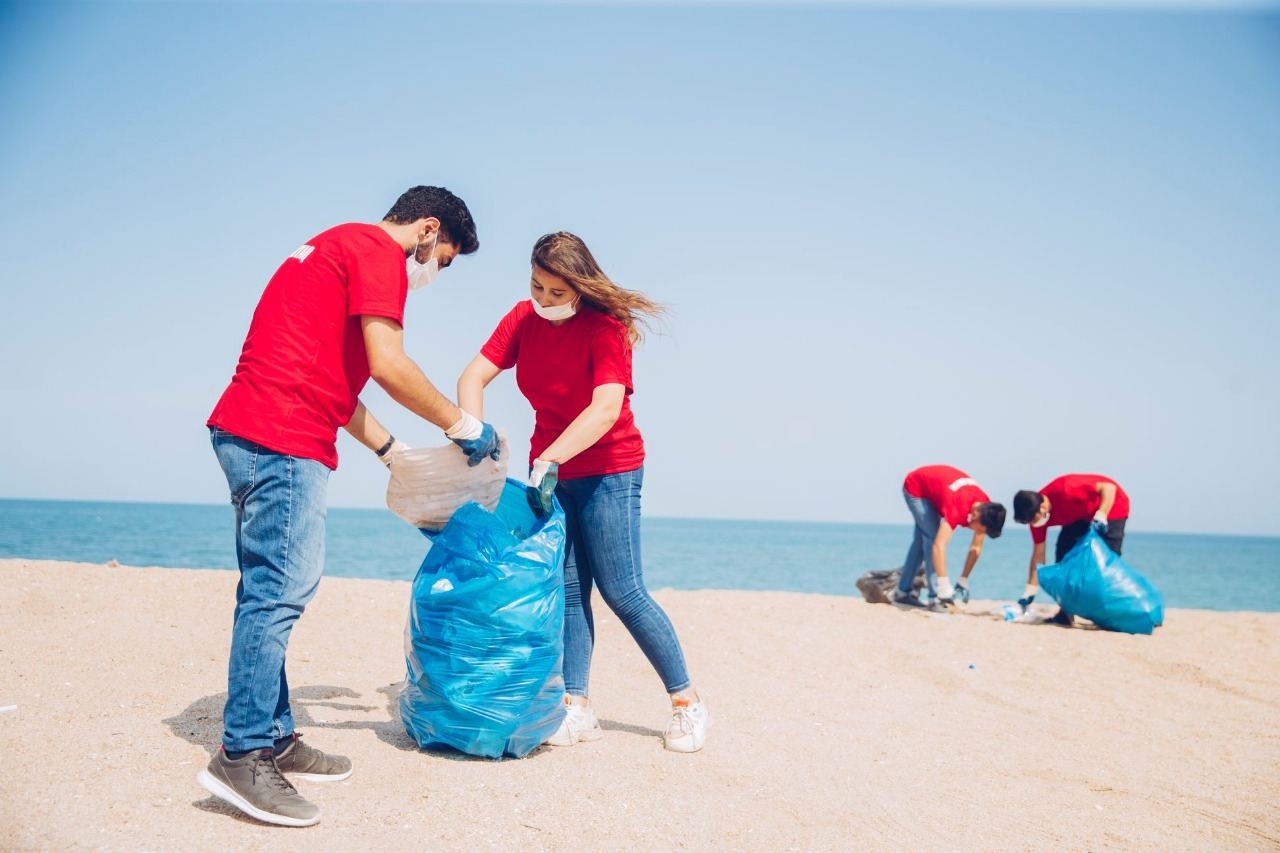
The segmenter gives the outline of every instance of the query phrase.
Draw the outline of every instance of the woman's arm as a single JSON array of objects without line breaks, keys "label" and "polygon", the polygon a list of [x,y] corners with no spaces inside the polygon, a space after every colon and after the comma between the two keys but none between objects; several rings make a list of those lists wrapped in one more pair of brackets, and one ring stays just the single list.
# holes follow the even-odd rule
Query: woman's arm
[{"label": "woman's arm", "polygon": [[501,373],[501,369],[483,355],[477,355],[468,365],[460,376],[457,383],[457,392],[460,408],[483,421],[483,393],[488,384]]},{"label": "woman's arm", "polygon": [[590,404],[576,417],[554,442],[538,457],[547,462],[564,463],[593,445],[611,429],[620,415],[626,387],[618,382],[596,386]]}]

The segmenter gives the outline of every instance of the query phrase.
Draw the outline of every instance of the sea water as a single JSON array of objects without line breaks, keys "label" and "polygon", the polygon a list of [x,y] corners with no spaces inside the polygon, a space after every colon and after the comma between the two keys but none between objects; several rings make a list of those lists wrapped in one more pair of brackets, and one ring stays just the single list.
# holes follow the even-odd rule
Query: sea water
[{"label": "sea water", "polygon": [[[886,525],[647,518],[641,523],[645,580],[650,588],[768,590],[858,596],[854,581],[864,572],[899,567],[909,544],[909,526]],[[103,563],[116,559],[121,565],[235,569],[234,512],[229,505],[0,500],[0,557]],[[1130,528],[1124,542],[1124,559],[1163,592],[1167,608],[1280,611],[1280,538],[1144,532]],[[328,510],[326,575],[411,581],[430,544],[420,533],[383,509],[332,509]],[[974,598],[1010,601],[1022,595],[1032,545],[1026,527],[1010,524],[1001,538],[988,541],[971,581]],[[950,576],[958,578],[970,536],[962,530],[954,536],[948,554]]]}]

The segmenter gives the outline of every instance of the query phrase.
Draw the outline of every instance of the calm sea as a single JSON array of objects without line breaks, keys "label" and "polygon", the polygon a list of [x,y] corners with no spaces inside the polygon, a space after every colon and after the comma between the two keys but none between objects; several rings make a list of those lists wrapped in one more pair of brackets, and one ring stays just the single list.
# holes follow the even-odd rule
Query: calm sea
[{"label": "calm sea", "polygon": [[[899,566],[908,543],[908,526],[648,518],[642,523],[646,582],[651,588],[777,590],[856,596],[855,580],[862,572]],[[0,557],[32,558],[177,568],[234,568],[233,512],[230,506],[9,500],[0,500]],[[1165,596],[1166,606],[1203,609],[1280,611],[1280,538],[1130,532],[1125,539],[1125,561],[1149,578]],[[411,580],[429,545],[417,531],[382,509],[329,509],[326,572],[332,576]],[[1011,600],[1021,595],[1030,551],[1029,535],[1020,525],[988,543],[973,576],[975,597]],[[960,533],[948,556],[957,575],[968,536]]]}]

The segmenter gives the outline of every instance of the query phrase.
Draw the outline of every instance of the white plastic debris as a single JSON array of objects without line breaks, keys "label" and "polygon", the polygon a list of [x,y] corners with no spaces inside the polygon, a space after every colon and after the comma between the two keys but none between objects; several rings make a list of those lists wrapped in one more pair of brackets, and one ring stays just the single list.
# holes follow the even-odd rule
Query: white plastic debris
[{"label": "white plastic debris", "polygon": [[428,448],[414,448],[398,452],[391,462],[386,504],[391,511],[415,527],[440,531],[461,505],[474,500],[491,511],[496,507],[504,486],[508,468],[509,450],[504,431],[499,430],[500,458],[496,461],[487,457],[474,467],[468,465],[466,455],[454,444]]}]

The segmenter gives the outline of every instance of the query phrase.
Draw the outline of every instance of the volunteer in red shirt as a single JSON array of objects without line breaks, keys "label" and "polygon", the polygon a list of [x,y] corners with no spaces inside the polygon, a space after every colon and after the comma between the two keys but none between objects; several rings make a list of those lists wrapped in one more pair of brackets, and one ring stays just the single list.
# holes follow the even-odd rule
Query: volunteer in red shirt
[{"label": "volunteer in red shirt", "polygon": [[516,368],[516,384],[535,410],[535,426],[531,444],[528,497],[537,512],[553,511],[553,495],[565,512],[568,536],[565,565],[564,666],[566,717],[548,743],[561,746],[599,739],[603,734],[588,698],[588,682],[595,633],[591,594],[594,587],[636,641],[662,681],[673,705],[663,744],[672,751],[692,752],[702,748],[711,717],[691,682],[679,641],[670,620],[645,588],[640,557],[640,503],[645,448],[631,410],[633,345],[640,339],[640,325],[662,314],[663,308],[638,291],[624,290],[608,278],[579,236],[562,232],[544,235],[535,243],[531,260],[530,298],[510,310],[457,382],[460,405],[482,416],[484,388],[503,371]]},{"label": "volunteer in red shirt", "polygon": [[[1030,525],[1033,548],[1024,598],[1018,600],[1024,610],[1032,601],[1037,590],[1037,567],[1046,562],[1045,545],[1049,526],[1062,526],[1055,544],[1055,562],[1060,562],[1092,525],[1115,554],[1121,554],[1126,523],[1129,516],[1129,497],[1115,480],[1101,474],[1068,474],[1056,478],[1038,491],[1021,490],[1014,497],[1014,516],[1017,523]],[[1072,615],[1061,609],[1052,621],[1070,625],[1073,621]]]},{"label": "volunteer in red shirt", "polygon": [[[1001,504],[992,502],[986,492],[964,471],[948,465],[931,465],[912,470],[903,481],[903,496],[914,521],[912,538],[900,575],[899,585],[893,599],[895,603],[934,609],[951,607],[956,597],[969,601],[969,578],[981,554],[985,537],[999,538],[1007,513]],[[953,531],[966,526],[973,533],[961,577],[953,587],[946,570],[946,549]],[[926,606],[913,591],[914,579],[923,566],[925,570],[929,601]]]},{"label": "volunteer in red shirt", "polygon": [[197,779],[208,791],[256,819],[279,825],[306,826],[319,821],[319,808],[299,795],[287,776],[326,781],[346,779],[352,771],[349,759],[324,753],[297,738],[290,706],[284,658],[291,629],[315,593],[323,570],[327,481],[338,462],[335,437],[342,427],[390,466],[405,445],[395,440],[357,399],[371,376],[395,401],[446,432],[473,464],[499,453],[495,430],[443,397],[404,351],[402,323],[407,292],[428,283],[457,256],[478,249],[474,221],[462,200],[443,188],[421,186],[405,191],[380,223],[338,225],[310,239],[287,257],[268,282],[252,318],[235,373],[208,420],[214,451],[226,476],[235,513],[236,549],[240,572],[233,623],[222,746]]}]

